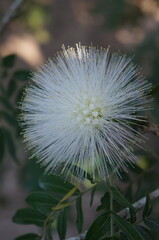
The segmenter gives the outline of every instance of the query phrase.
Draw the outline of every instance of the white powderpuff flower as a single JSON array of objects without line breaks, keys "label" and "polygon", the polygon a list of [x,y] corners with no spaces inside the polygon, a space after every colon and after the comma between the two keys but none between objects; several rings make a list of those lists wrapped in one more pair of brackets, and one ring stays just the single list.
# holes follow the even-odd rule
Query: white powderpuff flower
[{"label": "white powderpuff flower", "polygon": [[128,163],[132,163],[137,161],[132,149],[134,145],[142,145],[141,137],[134,128],[134,125],[141,121],[142,117],[141,113],[149,108],[150,100],[146,97],[152,87],[143,78],[140,74],[140,69],[130,62],[133,59],[120,55],[120,53],[110,54],[109,49],[100,49],[93,47],[86,47],[79,44],[74,48],[65,49],[63,45],[63,51],[57,54],[57,56],[47,62],[47,64],[40,68],[38,72],[34,73],[32,78],[33,83],[28,86],[21,106],[22,112],[22,123],[25,141],[33,152],[33,156],[38,157],[40,163],[46,167],[46,172],[52,172],[57,174],[66,173],[69,177],[75,170],[80,177],[86,177],[86,173],[89,173],[93,179],[105,179],[110,175],[110,168],[118,173],[118,170],[125,170]]}]

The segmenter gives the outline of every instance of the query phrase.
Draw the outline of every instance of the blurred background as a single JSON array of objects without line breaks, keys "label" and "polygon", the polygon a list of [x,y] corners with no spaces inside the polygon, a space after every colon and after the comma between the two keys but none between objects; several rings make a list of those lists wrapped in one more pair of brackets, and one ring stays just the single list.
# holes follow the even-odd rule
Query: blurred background
[{"label": "blurred background", "polygon": [[[135,57],[133,61],[142,67],[141,71],[148,81],[153,84],[152,94],[154,98],[152,109],[148,116],[149,122],[147,128],[151,128],[151,133],[144,133],[149,139],[146,143],[147,152],[137,151],[138,156],[141,160],[140,164],[136,172],[130,173],[131,183],[123,182],[118,183],[132,201],[138,199],[147,191],[151,191],[159,186],[159,161],[158,137],[159,133],[157,125],[159,122],[159,110],[158,106],[159,98],[159,0],[23,0],[18,8],[14,17],[0,32],[0,55],[1,59],[0,78],[0,190],[0,238],[4,240],[12,240],[17,236],[30,231],[38,232],[39,230],[33,226],[18,225],[12,222],[12,217],[17,209],[26,206],[25,199],[28,193],[37,189],[38,178],[43,172],[35,161],[27,159],[29,155],[26,151],[20,135],[20,128],[17,122],[18,116],[18,102],[20,101],[22,90],[29,82],[28,75],[30,71],[35,71],[37,67],[46,62],[49,57],[53,57],[56,52],[61,50],[61,45],[72,46],[79,42],[83,45],[98,45],[106,48],[110,45],[110,51],[119,51]],[[0,27],[5,17],[13,11],[16,0],[0,0]],[[85,221],[85,228],[89,225],[92,220],[95,213],[95,209],[88,214],[88,206],[87,201],[84,207],[87,211],[87,217]],[[70,228],[69,236],[77,234],[73,228]],[[96,198],[95,204],[100,202]]]}]

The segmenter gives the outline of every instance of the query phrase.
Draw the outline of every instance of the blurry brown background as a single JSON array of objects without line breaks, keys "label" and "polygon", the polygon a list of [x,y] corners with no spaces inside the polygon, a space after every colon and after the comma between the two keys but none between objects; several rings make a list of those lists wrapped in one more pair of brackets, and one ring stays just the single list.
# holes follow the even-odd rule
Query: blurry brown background
[{"label": "blurry brown background", "polygon": [[[46,61],[48,57],[52,57],[56,52],[61,50],[61,45],[72,46],[79,42],[83,45],[88,45],[92,44],[107,48],[110,44],[111,51],[120,51],[129,55],[134,55],[134,61],[142,66],[142,72],[153,85],[158,87],[159,81],[159,1],[155,0],[24,0],[20,8],[16,17],[7,26],[0,36],[0,56],[3,57],[13,53],[17,55],[16,62],[14,69],[25,69],[34,70]],[[7,153],[0,166],[0,239],[5,240],[12,240],[17,236],[32,230],[38,233],[38,229],[32,226],[17,225],[10,220],[18,208],[26,206],[24,201],[29,191],[36,189],[36,185],[38,177],[41,172],[38,166],[31,162],[28,158],[21,140],[16,138],[15,143],[17,147],[17,154],[20,164],[16,164]],[[12,0],[0,0],[0,16],[1,20],[14,1]],[[94,212],[88,209],[88,205],[86,200],[85,208],[86,216],[86,228],[91,221]],[[151,117],[155,119],[156,123],[159,119],[158,114],[159,110],[156,108]],[[69,235],[76,234],[75,229],[70,229]],[[20,88],[26,84],[22,83],[18,87]],[[153,105],[157,106],[156,101]],[[3,126],[3,120],[0,122]]]}]

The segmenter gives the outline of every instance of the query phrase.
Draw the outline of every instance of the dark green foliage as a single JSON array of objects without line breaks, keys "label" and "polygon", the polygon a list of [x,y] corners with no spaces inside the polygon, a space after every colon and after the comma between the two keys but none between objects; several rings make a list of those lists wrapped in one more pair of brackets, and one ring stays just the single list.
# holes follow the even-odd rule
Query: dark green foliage
[{"label": "dark green foliage", "polygon": [[[49,174],[41,177],[39,184],[42,189],[38,192],[35,192],[29,195],[26,200],[27,202],[32,208],[22,209],[18,210],[13,219],[14,222],[22,224],[34,224],[41,227],[45,228],[46,235],[46,239],[52,239],[52,224],[56,218],[57,220],[57,231],[59,235],[60,240],[66,238],[67,224],[68,218],[67,213],[68,207],[74,203],[72,200],[75,200],[76,204],[76,209],[77,213],[76,224],[79,233],[83,232],[82,231],[83,223],[84,219],[82,207],[82,196],[79,191],[73,185],[66,181],[65,181],[60,177]],[[109,186],[109,190],[101,198],[101,204],[97,208],[97,210],[101,210],[105,212],[97,217],[91,225],[88,230],[86,234],[86,240],[104,240],[108,239],[129,240],[149,240],[149,236],[150,236],[148,228],[151,231],[155,231],[159,232],[159,224],[158,220],[148,217],[151,211],[151,205],[149,195],[147,195],[147,199],[143,212],[144,222],[148,229],[141,225],[136,225],[141,220],[136,217],[136,212],[132,204],[129,203],[121,193],[115,186]],[[125,219],[119,215],[114,211],[110,211],[110,191],[114,201],[124,208],[129,208],[130,218]],[[113,222],[114,234],[111,238],[110,234],[110,230],[111,218],[113,218]]]},{"label": "dark green foliage", "polygon": [[13,77],[14,79],[22,81],[27,81],[29,78],[31,74],[31,72],[27,70],[19,70],[15,72],[14,71]]},{"label": "dark green foliage", "polygon": [[148,230],[148,229],[141,225],[137,225],[135,226],[136,228],[140,233],[144,239],[145,240],[152,240],[152,238],[149,231]]},{"label": "dark green foliage", "polygon": [[[58,176],[52,175],[45,175],[41,177],[39,181],[39,186],[43,189],[49,192],[53,192],[58,194],[56,195],[64,195],[68,193],[74,186],[70,183],[67,182],[62,178]],[[79,193],[78,189],[74,194],[75,194],[75,195]]]},{"label": "dark green foliage", "polygon": [[136,213],[133,209],[132,211],[132,208],[129,208],[130,216],[130,221],[132,224],[136,222],[137,218],[136,217]]},{"label": "dark green foliage", "polygon": [[6,68],[12,68],[14,65],[16,57],[13,53],[12,55],[7,56],[2,59],[2,66]]},{"label": "dark green foliage", "polygon": [[31,194],[26,198],[26,202],[31,206],[40,212],[45,214],[49,214],[52,210],[52,208],[58,204],[58,200],[56,199],[51,195],[47,193],[43,192],[35,192]]},{"label": "dark green foliage", "polygon": [[[28,78],[29,73],[30,75],[30,71],[26,70],[18,70],[13,73],[13,68],[15,64],[16,58],[17,57],[13,54],[2,58],[1,63],[0,75],[1,79],[0,88],[0,102],[1,108],[0,113],[0,117],[4,123],[5,127],[6,128],[3,128],[5,138],[3,138],[1,145],[1,149],[0,160],[2,160],[2,156],[4,156],[4,147],[6,147],[6,154],[8,151],[13,160],[17,163],[19,163],[18,159],[17,158],[17,150],[15,142],[19,142],[17,137],[19,137],[20,128],[17,121],[18,110],[17,105],[16,98],[22,90],[18,88],[20,87],[17,81],[21,80],[25,82]],[[1,138],[2,140],[2,135]]]},{"label": "dark green foliage", "polygon": [[110,193],[108,192],[106,192],[103,197],[101,197],[100,201],[101,203],[102,204],[97,207],[97,211],[99,211],[105,209],[107,212],[110,208]]},{"label": "dark green foliage", "polygon": [[23,235],[16,238],[14,239],[17,240],[39,240],[42,238],[36,234],[32,233],[28,233],[28,234]]},{"label": "dark green foliage", "polygon": [[30,191],[38,191],[42,189],[39,186],[39,179],[44,173],[44,168],[39,166],[39,164],[37,164],[37,158],[27,159],[27,163],[24,167],[20,173],[21,174],[20,177],[22,180],[23,186]]},{"label": "dark green foliage", "polygon": [[[78,226],[82,231],[83,220],[82,209],[82,205],[80,197],[80,192],[78,189],[68,182],[63,180],[61,177],[52,175],[46,175],[41,177],[39,184],[43,189],[41,189],[37,192],[33,192],[26,198],[26,202],[32,207],[30,208],[26,208],[18,210],[14,216],[13,221],[20,224],[34,224],[44,228],[45,239],[52,239],[52,224],[57,218],[57,231],[59,235],[60,239],[64,239],[66,234],[67,228],[67,210],[70,205],[74,203],[68,198],[77,198],[78,204],[77,209],[78,217],[79,217],[78,221]],[[79,196],[79,201],[78,199]]]},{"label": "dark green foliage", "polygon": [[117,202],[124,207],[128,207],[133,211],[135,212],[135,208],[133,207],[131,203],[129,203],[125,197],[121,194],[115,186],[110,186],[110,190],[112,191],[113,195],[113,199]]},{"label": "dark green foliage", "polygon": [[94,198],[94,197],[96,190],[96,186],[92,188],[90,202],[90,206],[92,206]]},{"label": "dark green foliage", "polygon": [[65,209],[62,209],[58,217],[57,222],[57,231],[59,235],[60,240],[61,240],[65,239],[67,228],[67,208],[63,208]]},{"label": "dark green foliage", "polygon": [[152,206],[150,197],[148,193],[146,195],[146,202],[143,212],[143,218],[145,218],[150,215],[150,214],[152,210]]},{"label": "dark green foliage", "polygon": [[45,221],[47,217],[43,214],[39,212],[36,210],[29,208],[25,208],[23,209],[19,209],[16,213],[13,218],[13,222],[21,224],[34,224],[41,227],[44,225],[44,221]]},{"label": "dark green foliage", "polygon": [[87,232],[85,240],[99,240],[107,233],[110,220],[110,213],[108,212],[109,213],[105,213],[96,218],[95,220],[90,227]]},{"label": "dark green foliage", "polygon": [[119,229],[121,229],[128,238],[130,240],[144,240],[144,239],[138,231],[137,231],[135,227],[126,220],[118,215],[114,212],[110,213],[112,214],[115,224],[117,225]]},{"label": "dark green foliage", "polygon": [[77,211],[76,224],[78,232],[79,233],[83,232],[82,231],[84,218],[83,214],[82,205],[82,198],[83,197],[79,196],[76,201],[76,209]]},{"label": "dark green foliage", "polygon": [[159,219],[154,218],[150,217],[149,217],[145,219],[144,218],[144,222],[147,227],[151,230],[157,232],[159,232]]}]

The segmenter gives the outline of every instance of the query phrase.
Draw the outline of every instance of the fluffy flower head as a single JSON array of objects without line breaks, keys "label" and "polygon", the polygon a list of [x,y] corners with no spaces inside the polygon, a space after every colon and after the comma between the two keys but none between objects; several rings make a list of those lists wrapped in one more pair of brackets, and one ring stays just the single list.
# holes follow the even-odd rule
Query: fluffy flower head
[{"label": "fluffy flower head", "polygon": [[60,174],[63,172],[70,174],[76,169],[78,173],[83,178],[87,172],[94,178],[106,179],[109,174],[110,168],[118,171],[118,169],[125,169],[127,162],[133,162],[137,161],[132,151],[132,146],[136,144],[140,145],[141,141],[139,136],[131,125],[141,119],[139,113],[147,109],[146,105],[150,102],[145,95],[150,91],[150,86],[141,76],[137,67],[131,63],[131,59],[118,53],[110,54],[109,49],[100,49],[93,47],[84,47],[79,44],[74,48],[69,48],[66,50],[63,46],[63,51],[59,53],[36,73],[32,77],[33,83],[27,87],[24,99],[21,108],[25,141],[27,142],[29,147],[38,158],[42,165],[46,166],[46,171]]}]

